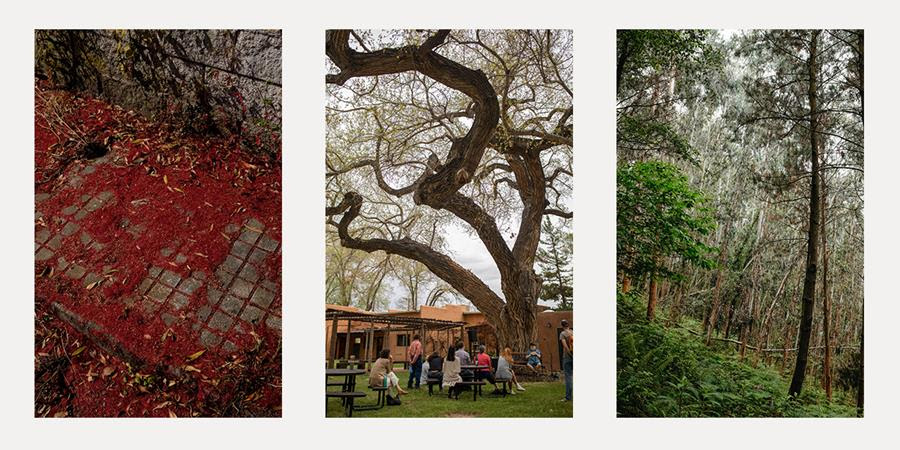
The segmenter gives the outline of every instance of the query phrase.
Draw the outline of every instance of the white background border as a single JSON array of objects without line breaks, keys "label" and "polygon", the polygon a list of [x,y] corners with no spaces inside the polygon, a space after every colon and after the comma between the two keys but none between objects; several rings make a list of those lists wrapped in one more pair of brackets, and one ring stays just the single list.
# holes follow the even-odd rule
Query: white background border
[{"label": "white background border", "polygon": [[[814,448],[869,447],[882,440],[892,442],[898,402],[895,338],[898,299],[893,288],[897,236],[895,223],[897,150],[895,142],[898,64],[895,8],[864,2],[807,1],[706,2],[619,2],[609,5],[559,0],[548,2],[525,1],[375,2],[280,3],[257,1],[155,2],[127,4],[121,1],[37,2],[5,6],[2,41],[4,64],[0,100],[4,211],[2,271],[0,371],[2,444],[8,448],[265,448],[388,446],[432,448],[479,446],[606,448],[760,448],[804,444]],[[367,420],[323,419],[322,385],[324,266],[324,29],[350,27],[363,28],[570,28],[575,30],[575,196],[582,197],[575,222],[575,304],[580,346],[574,419],[371,419]],[[616,28],[866,28],[867,116],[866,241],[866,419],[615,419],[614,181],[615,145],[613,72]],[[282,419],[33,419],[33,408],[33,42],[33,28],[283,28],[283,217],[284,379]]]}]

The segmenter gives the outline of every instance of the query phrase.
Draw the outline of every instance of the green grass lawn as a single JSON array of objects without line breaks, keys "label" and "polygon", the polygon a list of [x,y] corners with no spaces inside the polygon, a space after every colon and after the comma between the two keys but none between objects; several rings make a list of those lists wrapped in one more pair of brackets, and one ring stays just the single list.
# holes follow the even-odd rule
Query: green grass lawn
[{"label": "green grass lawn", "polygon": [[[354,411],[353,417],[548,417],[572,417],[572,402],[559,401],[564,397],[564,382],[558,382],[543,382],[523,383],[526,392],[519,391],[516,395],[498,396],[489,395],[494,388],[488,384],[484,388],[484,395],[473,401],[471,392],[462,392],[458,400],[448,399],[446,389],[441,392],[434,386],[434,395],[429,398],[427,386],[423,384],[419,390],[412,389],[408,395],[401,396],[402,405],[386,406],[379,410],[365,411]],[[374,404],[378,395],[368,388],[368,375],[357,377],[357,390],[368,394],[366,398],[356,400],[358,405]],[[328,399],[326,417],[345,417],[345,413],[339,399]],[[403,387],[409,377],[407,372],[396,371]],[[329,390],[339,390],[339,387],[330,387]]]}]

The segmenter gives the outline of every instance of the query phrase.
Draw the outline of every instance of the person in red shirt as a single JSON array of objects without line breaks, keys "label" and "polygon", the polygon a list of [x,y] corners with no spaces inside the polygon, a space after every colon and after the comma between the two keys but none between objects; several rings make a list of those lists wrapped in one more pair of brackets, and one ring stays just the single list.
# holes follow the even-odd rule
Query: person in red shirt
[{"label": "person in red shirt", "polygon": [[476,379],[481,380],[485,380],[491,384],[494,388],[493,394],[500,393],[499,388],[497,387],[495,378],[493,372],[493,368],[491,358],[486,352],[486,348],[483,344],[478,347],[478,353],[475,359],[477,365],[487,367],[476,370]]},{"label": "person in red shirt", "polygon": [[422,345],[420,341],[420,336],[417,334],[413,336],[413,340],[407,350],[407,361],[410,367],[410,376],[408,382],[408,388],[411,389],[415,380],[415,389],[420,389],[421,376],[423,361],[423,352]]}]

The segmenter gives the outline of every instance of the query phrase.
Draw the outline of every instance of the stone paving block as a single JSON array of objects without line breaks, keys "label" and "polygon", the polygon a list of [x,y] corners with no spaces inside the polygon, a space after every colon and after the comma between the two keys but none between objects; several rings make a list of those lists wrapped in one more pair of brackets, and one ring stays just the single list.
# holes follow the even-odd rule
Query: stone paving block
[{"label": "stone paving block", "polygon": [[85,268],[77,264],[72,264],[67,271],[65,275],[70,278],[77,280],[84,276],[86,272]]},{"label": "stone paving block", "polygon": [[162,319],[166,326],[171,326],[176,320],[177,319],[174,315],[167,313],[163,312],[165,313],[160,314],[160,318]]},{"label": "stone paving block", "polygon": [[187,261],[188,257],[182,253],[178,253],[175,258],[175,263],[180,265],[185,263]]},{"label": "stone paving block", "polygon": [[273,315],[269,315],[266,320],[266,325],[271,328],[275,330],[280,334],[282,330],[281,325],[281,318]]},{"label": "stone paving block", "polygon": [[103,200],[97,197],[93,197],[84,207],[84,209],[90,212],[92,212],[102,207],[104,202]]},{"label": "stone paving block", "polygon": [[51,234],[49,230],[47,229],[42,229],[37,232],[36,231],[35,238],[36,242],[43,244],[44,243],[48,240]]},{"label": "stone paving block", "polygon": [[155,266],[152,266],[149,270],[149,274],[151,278],[155,278],[159,276],[163,269],[159,267]]},{"label": "stone paving block", "polygon": [[197,319],[201,322],[205,322],[211,313],[213,309],[206,305],[203,305],[198,311],[197,315]]},{"label": "stone paving block", "polygon": [[224,228],[224,232],[227,234],[232,234],[240,230],[240,226],[236,224],[232,223],[233,224],[229,224]]},{"label": "stone paving block", "polygon": [[216,272],[217,279],[222,286],[227,286],[231,281],[233,279],[234,275],[220,267]]},{"label": "stone paving block", "polygon": [[83,280],[83,285],[86,287],[90,285],[103,279],[104,278],[95,273],[92,272],[87,274]]},{"label": "stone paving block", "polygon": [[277,286],[275,283],[269,280],[265,280],[259,284],[263,287],[268,290],[273,292],[277,292],[278,291]]},{"label": "stone paving block", "polygon": [[100,199],[102,202],[106,202],[114,197],[114,193],[111,191],[104,191],[100,193],[99,193],[96,198]]},{"label": "stone paving block", "polygon": [[245,259],[252,249],[251,245],[239,240],[238,240],[233,243],[231,253],[242,259]]},{"label": "stone paving block", "polygon": [[79,208],[79,205],[75,204],[67,207],[61,210],[61,213],[65,215],[71,215],[77,212]]},{"label": "stone paving block", "polygon": [[69,236],[73,234],[79,229],[80,229],[80,225],[74,222],[68,222],[63,228],[61,232],[62,236]]},{"label": "stone paving block", "polygon": [[142,300],[141,305],[142,309],[146,315],[152,315],[160,308],[160,304],[153,300],[147,299],[143,301]]},{"label": "stone paving block", "polygon": [[84,167],[81,172],[81,175],[88,175],[93,173],[96,171],[96,167],[92,165],[87,165],[89,166]]},{"label": "stone paving block", "polygon": [[222,345],[222,349],[226,351],[227,352],[233,352],[237,351],[237,346],[233,343],[231,341],[227,341]]},{"label": "stone paving block", "polygon": [[253,228],[257,230],[263,230],[264,226],[261,222],[254,218],[250,218],[245,224],[247,226]]},{"label": "stone paving block", "polygon": [[260,265],[266,258],[269,254],[269,253],[259,248],[255,248],[251,253],[248,258],[248,262],[256,265]]},{"label": "stone paving block", "polygon": [[35,194],[35,199],[36,203],[39,203],[44,201],[50,198],[50,194],[48,193],[37,193],[39,194]]},{"label": "stone paving block", "polygon": [[254,304],[259,306],[263,308],[268,308],[271,304],[275,297],[274,293],[265,289],[260,286],[258,286],[250,300]]},{"label": "stone paving block", "polygon": [[200,344],[207,348],[211,348],[216,346],[221,342],[222,338],[217,335],[216,334],[204,329],[201,333],[199,340]]},{"label": "stone paving block", "polygon": [[242,278],[254,284],[259,278],[256,270],[254,266],[248,264],[244,266],[239,275]]},{"label": "stone paving block", "polygon": [[165,300],[172,291],[172,289],[160,283],[156,283],[147,294],[149,296],[155,300],[162,302]]},{"label": "stone paving block", "polygon": [[127,232],[135,238],[137,238],[141,235],[142,235],[145,230],[146,232],[146,225],[142,224],[136,224],[138,225],[133,225],[129,227],[126,231]]},{"label": "stone paving block", "polygon": [[263,235],[259,240],[256,245],[263,249],[271,252],[277,249],[279,242],[267,236]]},{"label": "stone paving block", "polygon": [[153,280],[149,278],[144,278],[142,282],[139,285],[137,289],[137,293],[140,295],[144,295],[151,286],[153,284]]},{"label": "stone paving block", "polygon": [[229,295],[224,298],[219,306],[220,309],[236,317],[240,312],[244,304],[244,301]]},{"label": "stone paving block", "polygon": [[181,278],[178,274],[168,270],[165,270],[159,278],[162,282],[171,287],[176,287],[181,280]]},{"label": "stone paving block", "polygon": [[41,247],[41,245],[39,243],[35,242],[34,245],[34,251],[37,252]]},{"label": "stone paving block", "polygon": [[240,318],[246,322],[255,323],[264,315],[264,311],[251,305],[247,305],[242,313],[241,312]]},{"label": "stone paving block", "polygon": [[106,246],[96,241],[95,241],[88,247],[95,251],[99,251],[103,249]]},{"label": "stone paving block", "polygon": [[40,248],[36,254],[35,256],[35,260],[40,261],[44,261],[52,257],[54,253],[50,250],[47,248]]},{"label": "stone paving block", "polygon": [[260,236],[259,232],[248,229],[245,228],[241,234],[239,238],[240,240],[249,244],[254,244]]},{"label": "stone paving block", "polygon": [[35,210],[35,214],[34,216],[36,221],[40,220],[43,217],[43,213],[41,211]]},{"label": "stone paving block", "polygon": [[189,278],[182,281],[180,285],[178,286],[178,290],[186,294],[190,295],[195,291],[202,285],[202,281],[197,280],[193,278]]},{"label": "stone paving block", "polygon": [[175,251],[175,249],[171,247],[166,247],[160,250],[160,252],[162,256],[167,258],[172,255]]},{"label": "stone paving block", "polygon": [[249,298],[253,288],[253,285],[239,278],[235,279],[229,291],[237,297],[244,299]]},{"label": "stone paving block", "polygon": [[244,262],[239,259],[231,255],[228,255],[225,260],[221,267],[231,273],[238,273],[239,269]]},{"label": "stone paving block", "polygon": [[83,194],[80,198],[81,203],[84,203],[91,199],[91,195],[87,194]]},{"label": "stone paving block", "polygon": [[203,281],[206,280],[207,275],[205,272],[201,271],[194,271],[191,273],[191,277],[197,280]]},{"label": "stone paving block", "polygon": [[208,303],[211,305],[216,305],[219,301],[223,295],[223,293],[216,289],[208,289],[207,292]]},{"label": "stone paving block", "polygon": [[69,186],[76,188],[81,186],[83,180],[84,179],[77,175],[75,175],[70,178],[68,182]]},{"label": "stone paving block", "polygon": [[87,245],[91,242],[92,238],[91,237],[88,233],[84,232],[83,231],[80,235],[80,240],[83,245]]},{"label": "stone paving block", "polygon": [[177,311],[182,309],[189,304],[189,298],[183,294],[178,292],[176,292],[171,296],[170,301],[173,309]]},{"label": "stone paving block", "polygon": [[89,211],[85,209],[82,209],[75,214],[74,219],[76,220],[80,220],[87,216],[89,213]]},{"label": "stone paving block", "polygon": [[224,332],[228,330],[231,326],[233,322],[233,319],[222,311],[216,311],[213,315],[209,322],[209,327]]},{"label": "stone paving block", "polygon": [[62,242],[62,236],[58,234],[52,237],[45,245],[50,248],[50,249],[55,251],[60,249]]},{"label": "stone paving block", "polygon": [[57,260],[57,270],[61,272],[65,270],[69,265],[69,262],[63,257],[59,257]]}]

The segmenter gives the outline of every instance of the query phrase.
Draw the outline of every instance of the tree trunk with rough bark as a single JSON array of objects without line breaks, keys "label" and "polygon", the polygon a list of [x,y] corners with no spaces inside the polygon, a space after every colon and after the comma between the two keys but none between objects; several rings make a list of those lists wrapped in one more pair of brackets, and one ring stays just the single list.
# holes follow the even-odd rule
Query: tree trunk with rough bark
[{"label": "tree trunk with rough bark", "polygon": [[820,228],[819,223],[820,217],[819,206],[821,202],[819,188],[820,181],[819,152],[820,141],[819,136],[818,78],[817,47],[820,30],[812,30],[810,34],[810,50],[807,65],[809,79],[808,90],[810,133],[810,160],[811,164],[809,222],[807,240],[807,256],[805,276],[801,301],[801,314],[798,338],[798,348],[795,367],[789,391],[790,396],[795,397],[801,392],[805,377],[807,367],[815,301],[815,293],[818,257],[819,232]]}]

